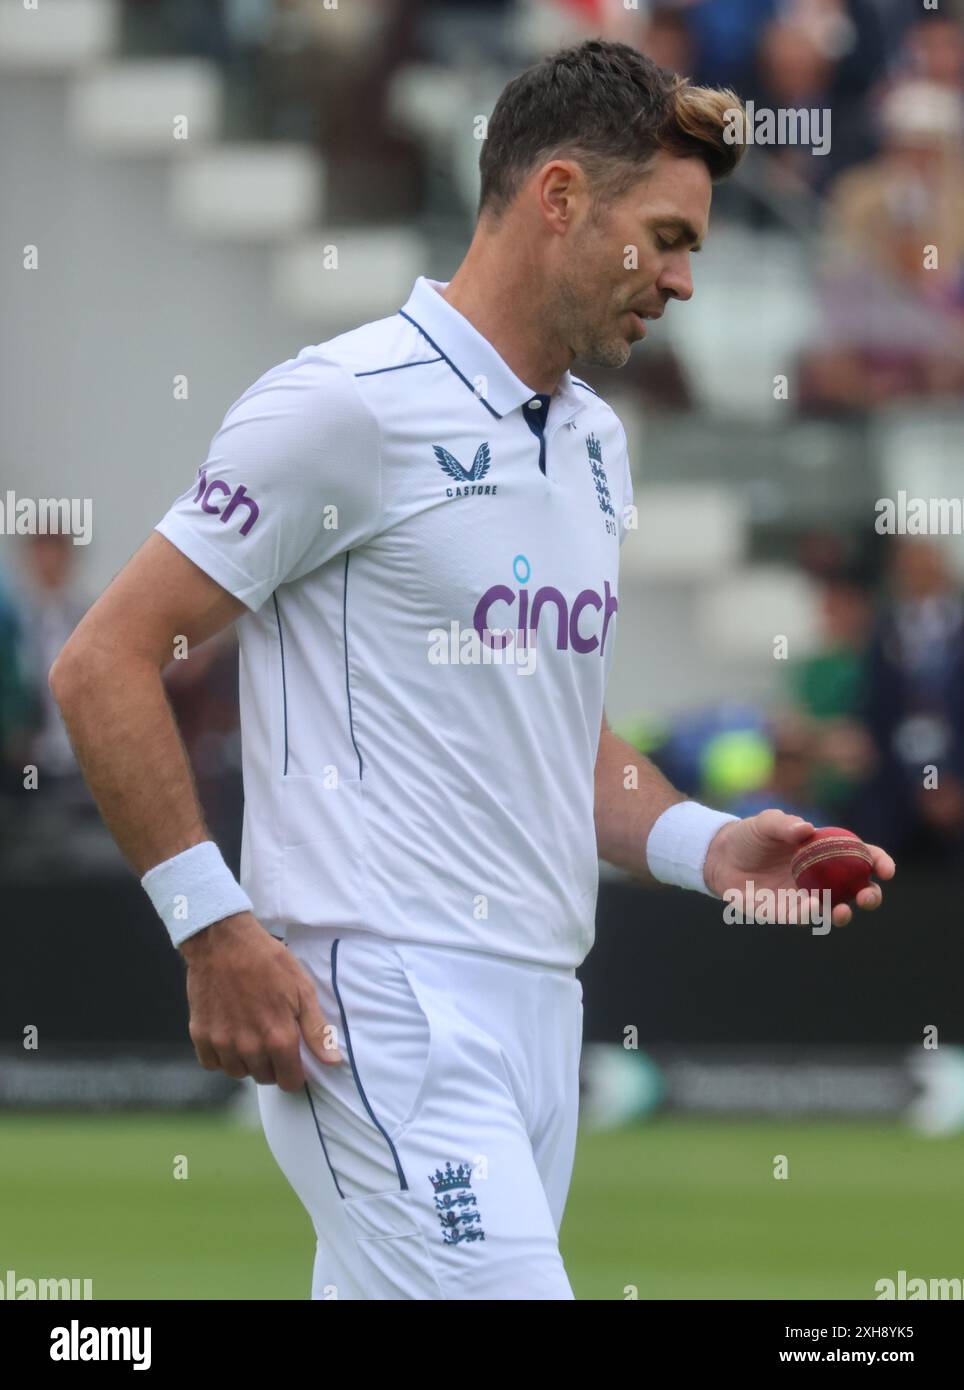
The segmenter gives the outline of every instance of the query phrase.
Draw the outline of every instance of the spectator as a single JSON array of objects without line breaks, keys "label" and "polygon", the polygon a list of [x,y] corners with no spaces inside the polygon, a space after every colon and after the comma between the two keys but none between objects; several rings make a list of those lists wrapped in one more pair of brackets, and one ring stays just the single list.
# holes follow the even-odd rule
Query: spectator
[{"label": "spectator", "polygon": [[870,646],[865,716],[879,757],[879,769],[870,787],[864,814],[897,853],[910,849],[959,855],[964,843],[964,602],[948,567],[945,551],[931,539],[900,537],[892,545],[889,593]]},{"label": "spectator", "polygon": [[824,576],[820,582],[821,643],[817,651],[788,667],[788,689],[796,708],[809,722],[811,731],[810,758],[807,785],[812,797],[829,811],[839,814],[846,824],[858,788],[871,773],[875,763],[874,744],[860,717],[865,701],[868,646],[873,615],[871,596],[860,575],[842,570]]},{"label": "spectator", "polygon": [[960,94],[936,83],[904,83],[889,94],[882,113],[887,142],[881,156],[843,175],[832,191],[827,214],[826,270],[822,290],[821,348],[805,360],[802,396],[805,403],[871,406],[898,396],[930,395],[964,390],[964,170],[958,149],[964,124]]},{"label": "spectator", "polygon": [[37,766],[41,784],[54,784],[66,795],[72,795],[82,786],[80,774],[60,712],[50,692],[46,675],[67,639],[83,615],[85,605],[77,591],[73,569],[75,554],[72,538],[64,532],[27,536],[23,556],[22,579],[17,597],[20,661],[29,701],[27,760]]},{"label": "spectator", "polygon": [[22,664],[22,641],[20,624],[12,596],[0,585],[0,794],[15,793],[21,786],[22,768],[28,760],[27,749],[32,708],[32,702]]},{"label": "spectator", "polygon": [[944,86],[959,93],[964,89],[964,30],[958,20],[938,10],[921,17],[906,33],[900,58],[900,64],[907,77]]}]

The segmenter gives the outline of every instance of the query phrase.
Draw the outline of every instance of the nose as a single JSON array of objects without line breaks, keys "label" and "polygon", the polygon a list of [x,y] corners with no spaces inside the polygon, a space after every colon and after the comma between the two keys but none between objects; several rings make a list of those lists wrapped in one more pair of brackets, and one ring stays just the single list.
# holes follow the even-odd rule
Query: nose
[{"label": "nose", "polygon": [[657,286],[664,295],[685,302],[692,298],[693,292],[693,286],[688,257],[687,258],[666,268],[660,276],[657,282]]}]

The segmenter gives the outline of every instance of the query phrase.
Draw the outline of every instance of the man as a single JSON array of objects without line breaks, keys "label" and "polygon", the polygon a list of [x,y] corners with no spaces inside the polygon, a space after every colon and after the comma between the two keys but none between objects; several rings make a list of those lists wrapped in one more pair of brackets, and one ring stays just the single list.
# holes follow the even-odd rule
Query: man
[{"label": "man", "polygon": [[[688,802],[604,723],[603,702],[617,610],[617,554],[632,493],[625,435],[614,413],[567,369],[574,359],[618,367],[669,301],[692,296],[688,257],[706,233],[712,178],[732,168],[738,153],[721,136],[733,96],[694,89],[626,46],[592,41],[548,59],[507,84],[483,147],[480,222],[465,261],[447,286],[421,278],[400,313],[340,336],[269,371],[230,410],[199,475],[78,629],[50,676],[104,815],[187,960],[192,1037],[202,1066],[257,1080],[265,1131],[277,1159],[312,1216],[317,1235],[314,1298],[572,1298],[557,1240],[574,1153],[582,1006],[575,970],[592,943],[599,854],[631,872],[719,894],[728,886],[789,887],[789,857],[811,827],[773,809],[742,823]],[[208,838],[158,676],[178,633],[198,643],[239,617],[245,815],[242,892]],[[881,901],[877,885],[860,895],[864,908]],[[877,874],[888,878],[894,867],[877,851]]]}]

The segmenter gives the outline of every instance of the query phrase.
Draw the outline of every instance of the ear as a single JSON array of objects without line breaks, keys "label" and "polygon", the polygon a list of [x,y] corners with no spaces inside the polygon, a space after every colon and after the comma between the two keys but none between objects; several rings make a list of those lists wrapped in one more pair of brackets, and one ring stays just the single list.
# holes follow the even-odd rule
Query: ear
[{"label": "ear", "polygon": [[578,162],[571,160],[555,159],[542,166],[533,176],[539,207],[544,218],[556,231],[563,232],[573,224],[583,204],[588,205],[588,186],[584,172]]}]

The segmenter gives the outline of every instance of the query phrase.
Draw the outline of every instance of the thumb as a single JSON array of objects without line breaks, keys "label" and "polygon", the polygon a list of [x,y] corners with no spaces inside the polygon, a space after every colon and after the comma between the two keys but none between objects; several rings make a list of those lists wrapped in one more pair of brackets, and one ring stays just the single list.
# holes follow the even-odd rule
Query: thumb
[{"label": "thumb", "polygon": [[298,1017],[299,1026],[306,1045],[318,1060],[327,1065],[340,1064],[344,1059],[338,1047],[337,1031],[335,1027],[327,1022],[321,1010],[313,989],[305,988],[301,995],[301,1007]]},{"label": "thumb", "polygon": [[798,845],[810,838],[815,828],[812,823],[801,818],[772,808],[759,814],[759,830],[765,837],[778,840],[791,845]]}]

